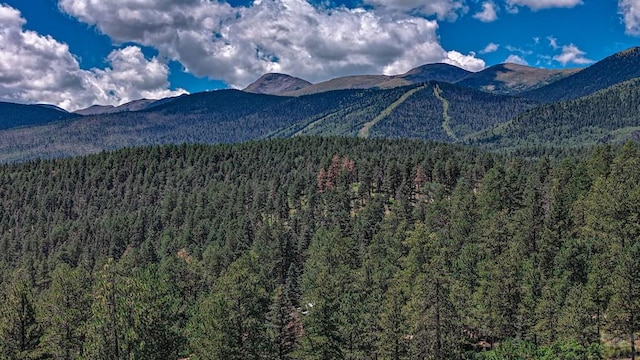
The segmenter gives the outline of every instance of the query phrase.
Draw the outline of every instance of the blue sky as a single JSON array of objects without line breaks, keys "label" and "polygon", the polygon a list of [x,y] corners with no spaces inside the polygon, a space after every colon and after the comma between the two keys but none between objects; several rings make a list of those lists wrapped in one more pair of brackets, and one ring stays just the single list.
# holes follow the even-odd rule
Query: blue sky
[{"label": "blue sky", "polygon": [[72,110],[98,103],[116,105],[143,97],[156,98],[227,87],[242,88],[265,72],[283,72],[315,82],[350,74],[399,74],[426,63],[445,62],[475,71],[506,61],[548,68],[583,67],[621,50],[640,44],[640,0],[356,0],[267,0],[220,2],[196,0],[0,0],[0,100],[29,103],[51,103]]}]

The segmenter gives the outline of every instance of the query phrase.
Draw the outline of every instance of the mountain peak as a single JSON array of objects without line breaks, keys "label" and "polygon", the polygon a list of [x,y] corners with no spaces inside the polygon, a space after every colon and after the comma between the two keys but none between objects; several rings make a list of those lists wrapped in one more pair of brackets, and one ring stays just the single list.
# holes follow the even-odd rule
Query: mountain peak
[{"label": "mountain peak", "polygon": [[453,83],[461,80],[472,73],[472,72],[463,69],[446,63],[434,63],[422,65],[410,70],[402,75],[396,76],[410,81],[413,83],[417,83],[429,81],[433,81]]},{"label": "mountain peak", "polygon": [[263,75],[257,80],[245,88],[243,91],[252,93],[269,94],[278,94],[302,89],[312,84],[305,80],[285,74],[275,73],[268,73]]},{"label": "mountain peak", "polygon": [[629,56],[636,56],[640,54],[640,46],[635,46],[619,52],[611,56],[613,57],[617,57],[617,58]]}]

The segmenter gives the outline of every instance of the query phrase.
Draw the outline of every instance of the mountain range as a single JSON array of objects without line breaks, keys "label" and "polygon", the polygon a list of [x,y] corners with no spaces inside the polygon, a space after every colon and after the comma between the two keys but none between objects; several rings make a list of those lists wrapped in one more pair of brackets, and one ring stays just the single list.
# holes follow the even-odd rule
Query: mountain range
[{"label": "mountain range", "polygon": [[640,79],[640,48],[634,47],[606,58],[584,69],[548,70],[513,64],[501,64],[473,73],[448,64],[427,64],[396,76],[368,75],[342,77],[315,84],[286,74],[266,74],[243,90],[220,90],[158,100],[139,100],[117,107],[94,106],[72,114],[49,106],[0,103],[0,162],[79,155],[131,146],[173,143],[226,143],[268,138],[310,135],[409,138],[468,144],[496,150],[566,146],[577,147],[606,142],[617,142],[635,138],[640,124]]},{"label": "mountain range", "polygon": [[364,75],[339,77],[316,84],[284,74],[265,74],[242,91],[266,94],[288,96],[297,96],[337,90],[378,88],[383,89],[418,84],[430,81],[446,82],[492,93],[509,95],[538,88],[576,73],[579,69],[549,70],[514,64],[499,64],[475,73],[445,63],[425,64],[413,69],[404,74],[392,76],[380,75]]}]

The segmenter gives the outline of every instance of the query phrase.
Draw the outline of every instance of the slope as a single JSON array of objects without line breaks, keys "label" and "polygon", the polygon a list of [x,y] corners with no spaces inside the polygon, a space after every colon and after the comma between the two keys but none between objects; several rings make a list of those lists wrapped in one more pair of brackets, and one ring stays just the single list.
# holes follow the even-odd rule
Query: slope
[{"label": "slope", "polygon": [[575,74],[543,87],[520,94],[523,96],[538,101],[548,103],[557,101],[570,100],[591,94],[597,91],[634,78],[640,77],[640,47],[633,47],[615,54],[606,58]]},{"label": "slope", "polygon": [[[454,142],[457,138],[496,125],[533,106],[531,101],[512,97],[495,95],[444,83],[439,83],[441,99],[435,96],[433,83],[387,89],[367,89],[334,91],[297,97],[288,97],[249,93],[235,90],[225,90],[201,93],[181,97],[146,110],[84,117],[75,121],[0,132],[0,161],[21,161],[39,157],[48,158],[78,155],[132,146],[177,143],[231,143],[257,139],[303,135],[357,136],[359,131],[369,122],[371,137],[404,137]],[[447,125],[455,136],[449,136],[443,130],[444,114],[442,97],[449,104]]]},{"label": "slope", "polygon": [[[385,89],[419,84],[430,81],[448,82],[452,83],[460,80],[473,73],[449,64],[439,63],[433,63],[420,66],[400,75],[358,75],[339,77],[315,84],[306,86],[296,90],[280,91],[272,91],[268,93],[290,96],[297,96],[306,95],[337,90],[354,89],[363,89],[378,88]],[[256,83],[264,82],[259,79]]]},{"label": "slope", "polygon": [[508,120],[520,113],[535,106],[535,102],[522,98],[492,94],[446,83],[431,82],[396,108],[384,119],[380,121],[369,130],[372,137],[415,138],[447,142],[452,142],[481,130],[489,128]]},{"label": "slope", "polygon": [[367,89],[376,87],[381,84],[393,78],[383,75],[355,75],[353,76],[349,76],[341,77],[308,86],[298,90],[279,93],[282,95],[291,96],[299,96],[331,91],[337,90],[358,89]]},{"label": "slope", "polygon": [[69,113],[61,109],[46,105],[27,105],[3,102],[0,102],[0,130],[26,126],[35,126],[68,119],[77,118],[79,115]]},{"label": "slope", "polygon": [[132,101],[119,106],[107,105],[94,105],[90,107],[83,109],[75,111],[76,114],[85,115],[83,116],[91,115],[95,115],[134,111],[139,111],[147,109],[160,104],[175,99],[173,98],[168,98],[164,99],[157,100],[153,99],[141,99]]},{"label": "slope", "polygon": [[619,143],[629,139],[640,139],[640,77],[613,86],[584,97],[574,100],[544,105],[526,112],[512,120],[491,130],[482,132],[470,139],[470,144],[480,145],[492,149],[518,149],[531,148],[574,147],[578,148],[599,143]]},{"label": "slope", "polygon": [[480,90],[498,94],[515,94],[526,91],[536,89],[562,79],[579,71],[581,69],[543,69],[509,63],[493,66],[476,73],[472,73],[455,84],[465,86]]},{"label": "slope", "polygon": [[252,93],[269,94],[279,94],[299,90],[311,85],[311,83],[305,80],[285,74],[273,73],[266,73],[254,82],[246,87],[243,91]]}]

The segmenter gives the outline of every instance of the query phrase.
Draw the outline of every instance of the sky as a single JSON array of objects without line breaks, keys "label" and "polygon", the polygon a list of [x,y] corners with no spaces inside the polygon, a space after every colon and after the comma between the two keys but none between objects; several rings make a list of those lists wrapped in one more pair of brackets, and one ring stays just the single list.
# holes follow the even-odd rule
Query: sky
[{"label": "sky", "polygon": [[505,62],[548,68],[584,67],[614,53],[640,44],[640,0],[227,0],[0,0],[0,101],[54,104],[72,112],[95,104],[116,106],[139,98],[159,98],[224,88],[243,88],[265,73],[278,71],[316,83],[340,76],[359,74],[400,74],[423,64],[443,62],[474,71]]}]

